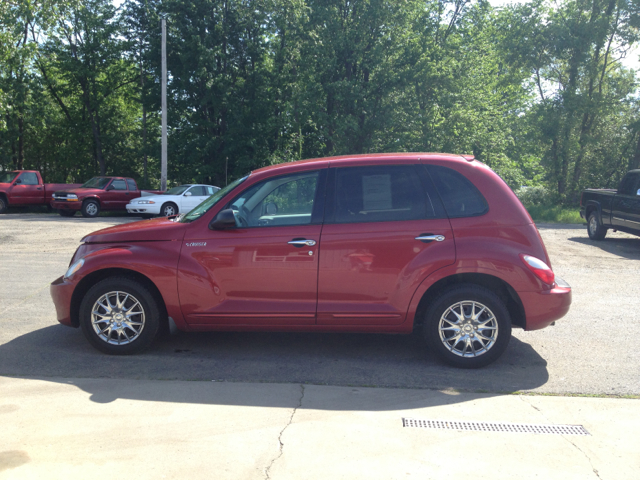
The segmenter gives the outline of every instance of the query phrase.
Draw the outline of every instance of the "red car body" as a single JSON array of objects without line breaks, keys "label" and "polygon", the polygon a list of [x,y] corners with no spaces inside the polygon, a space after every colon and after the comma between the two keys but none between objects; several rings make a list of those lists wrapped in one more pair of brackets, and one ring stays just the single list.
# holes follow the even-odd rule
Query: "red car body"
[{"label": "red car body", "polygon": [[0,182],[0,214],[9,206],[21,206],[48,205],[52,198],[53,193],[57,190],[79,187],[82,184],[45,184],[39,171],[33,170],[15,170],[17,171],[7,172],[0,174],[9,177],[15,175],[10,182]]},{"label": "red car body", "polygon": [[[91,180],[104,179],[105,183],[99,188],[89,188],[79,185],[59,191],[54,192],[51,204],[52,208],[57,209],[61,214],[68,213],[63,216],[69,216],[78,211],[82,211],[88,201],[96,202],[97,207],[92,214],[85,216],[97,216],[98,212],[102,210],[111,211],[126,211],[126,206],[132,199],[140,197],[142,193],[134,179],[127,177],[95,177]],[[162,192],[154,191],[150,191],[147,193],[157,194]]]},{"label": "red car body", "polygon": [[[535,257],[550,266],[548,254],[532,219],[509,187],[492,170],[470,157],[441,154],[407,154],[402,153],[332,157],[283,164],[256,170],[197,220],[187,224],[164,218],[112,227],[92,233],[83,239],[70,264],[84,258],[84,265],[76,274],[55,280],[50,288],[60,323],[76,327],[80,324],[79,309],[84,294],[97,282],[109,276],[130,276],[154,291],[178,329],[186,331],[245,330],[412,333],[433,300],[457,284],[476,285],[500,293],[514,326],[530,330],[542,329],[566,314],[571,302],[571,288],[558,278],[546,283],[523,261],[523,255]],[[487,202],[486,212],[474,216],[352,223],[333,223],[326,218],[329,201],[324,203],[324,218],[308,225],[249,228],[210,229],[210,224],[232,199],[268,178],[289,174],[354,167],[387,165],[438,166],[459,172],[475,186]],[[317,240],[314,246],[295,247],[287,242],[300,238]],[[416,235],[444,236],[444,241],[417,242]]]}]

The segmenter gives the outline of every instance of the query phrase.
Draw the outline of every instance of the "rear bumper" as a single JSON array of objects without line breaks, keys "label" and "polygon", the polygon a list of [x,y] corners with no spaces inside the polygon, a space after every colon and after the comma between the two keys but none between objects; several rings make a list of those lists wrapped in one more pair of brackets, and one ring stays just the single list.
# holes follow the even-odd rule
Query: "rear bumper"
[{"label": "rear bumper", "polygon": [[56,309],[57,318],[60,323],[69,326],[73,326],[71,319],[71,302],[75,284],[69,283],[61,276],[51,283],[50,288],[50,293]]},{"label": "rear bumper", "polygon": [[557,286],[549,290],[540,292],[518,292],[525,310],[526,320],[526,326],[525,330],[536,330],[544,328],[566,315],[569,310],[572,300],[572,296],[571,287],[562,280],[556,277]]},{"label": "rear bumper", "polygon": [[82,208],[82,201],[59,201],[53,200],[51,203],[51,208],[56,209],[71,210],[78,211]]}]

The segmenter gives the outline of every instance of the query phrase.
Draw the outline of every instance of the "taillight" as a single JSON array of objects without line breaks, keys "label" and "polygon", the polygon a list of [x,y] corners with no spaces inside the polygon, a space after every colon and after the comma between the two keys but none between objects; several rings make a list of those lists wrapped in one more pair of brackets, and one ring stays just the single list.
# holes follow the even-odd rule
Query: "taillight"
[{"label": "taillight", "polygon": [[520,257],[528,268],[543,282],[549,285],[554,285],[555,276],[553,271],[546,263],[539,259],[530,255],[520,254]]}]

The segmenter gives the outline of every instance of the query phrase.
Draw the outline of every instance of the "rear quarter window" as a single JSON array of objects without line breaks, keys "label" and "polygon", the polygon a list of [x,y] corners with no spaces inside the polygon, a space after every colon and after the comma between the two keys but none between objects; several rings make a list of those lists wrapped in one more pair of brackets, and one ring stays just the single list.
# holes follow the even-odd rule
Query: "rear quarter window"
[{"label": "rear quarter window", "polygon": [[450,218],[455,218],[477,216],[485,214],[488,210],[488,205],[485,199],[475,186],[463,175],[456,171],[446,167],[434,166],[428,166],[427,168],[430,175],[442,200],[447,213]]}]

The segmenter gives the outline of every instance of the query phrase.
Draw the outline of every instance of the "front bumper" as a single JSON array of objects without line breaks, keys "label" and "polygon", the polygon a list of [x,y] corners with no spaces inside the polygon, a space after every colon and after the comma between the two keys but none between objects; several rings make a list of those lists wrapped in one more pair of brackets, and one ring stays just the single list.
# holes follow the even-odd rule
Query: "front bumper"
[{"label": "front bumper", "polygon": [[77,325],[73,325],[71,318],[71,304],[75,283],[69,282],[62,276],[53,281],[50,286],[50,294],[56,309],[57,318],[60,323],[69,326],[73,326],[77,327]]},{"label": "front bumper", "polygon": [[566,315],[569,310],[572,300],[572,294],[571,287],[562,279],[556,277],[556,285],[552,289],[540,292],[518,292],[525,310],[526,320],[526,326],[525,330],[536,330],[544,328]]},{"label": "front bumper", "polygon": [[140,214],[159,215],[160,211],[160,205],[152,204],[146,204],[128,203],[126,207],[127,212],[131,214]]},{"label": "front bumper", "polygon": [[50,204],[53,209],[71,210],[78,211],[82,208],[82,201],[79,200],[75,201],[68,201],[52,200]]}]

